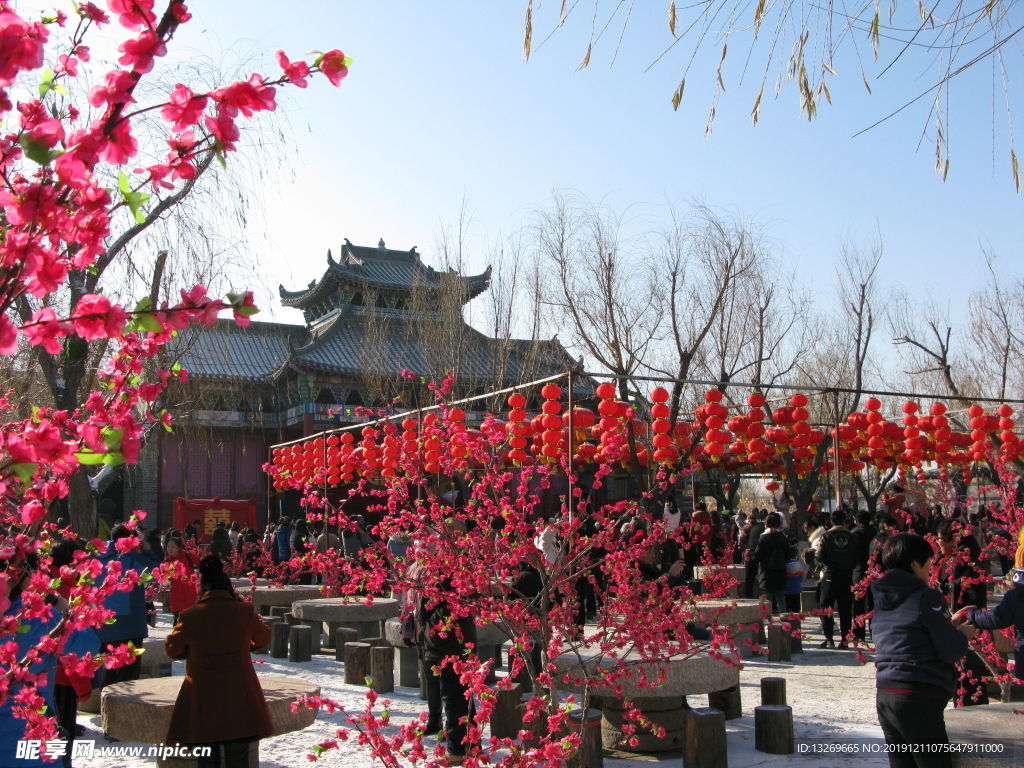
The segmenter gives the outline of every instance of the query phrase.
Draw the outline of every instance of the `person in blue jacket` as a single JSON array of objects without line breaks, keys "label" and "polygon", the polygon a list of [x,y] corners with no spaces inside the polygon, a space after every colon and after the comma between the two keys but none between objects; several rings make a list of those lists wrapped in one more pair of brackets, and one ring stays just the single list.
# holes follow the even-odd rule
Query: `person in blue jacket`
[{"label": "person in blue jacket", "polygon": [[1024,681],[1024,568],[1014,568],[1010,574],[1014,585],[1004,596],[999,605],[992,609],[983,610],[973,606],[966,606],[953,616],[953,623],[959,625],[965,622],[977,628],[989,630],[1006,628],[1012,625],[1015,627],[1015,664],[1014,675],[1019,680]]},{"label": "person in blue jacket", "polygon": [[292,554],[291,549],[291,535],[294,529],[288,517],[283,517],[279,522],[278,528],[275,533],[275,539],[278,562],[286,562],[291,559]]},{"label": "person in blue jacket", "polygon": [[[26,766],[59,766],[61,757],[67,750],[71,738],[61,735],[61,742],[48,745],[58,762],[45,762],[44,748],[36,741],[25,741],[26,721],[14,715],[15,697],[28,682],[15,680],[0,708],[0,766],[7,768],[22,768]],[[17,658],[21,659],[47,635],[57,627],[67,606],[67,602],[54,592],[45,599],[51,610],[46,617],[28,618],[24,617],[23,592],[27,587],[31,576],[38,568],[38,559],[33,553],[26,560],[21,576],[10,592],[11,604],[5,615],[19,617],[19,631],[11,636],[0,637],[0,646],[14,639],[17,644]],[[55,674],[59,665],[56,654],[42,654],[28,667],[35,677],[36,690],[47,706],[49,715],[57,716],[53,694]],[[97,652],[100,645],[93,630],[76,630],[68,633],[62,650],[62,654],[75,654],[80,657]]]},{"label": "person in blue jacket", "polygon": [[[115,591],[104,600],[104,607],[115,612],[116,616],[113,622],[103,625],[96,631],[105,652],[114,647],[130,642],[136,647],[141,646],[149,631],[144,584],[140,583],[129,592]],[[157,568],[161,563],[150,553],[148,543],[139,539],[133,531],[123,524],[118,524],[112,530],[106,553],[97,557],[105,567],[116,560],[122,564],[123,573],[134,571],[141,574],[147,570]],[[102,686],[138,679],[141,666],[137,656],[132,663],[115,669],[107,670]],[[121,554],[116,547],[116,541],[130,537],[137,539],[134,548]]]},{"label": "person in blue jacket", "polygon": [[956,629],[950,619],[946,604],[940,592],[927,585],[935,559],[933,547],[923,538],[913,533],[901,533],[888,538],[882,550],[881,562],[886,573],[870,585],[875,605],[872,627],[876,656],[876,710],[887,744],[894,748],[888,755],[891,768],[950,768],[951,754],[931,745],[948,744],[943,712],[956,689],[956,664],[966,653],[972,628]]}]

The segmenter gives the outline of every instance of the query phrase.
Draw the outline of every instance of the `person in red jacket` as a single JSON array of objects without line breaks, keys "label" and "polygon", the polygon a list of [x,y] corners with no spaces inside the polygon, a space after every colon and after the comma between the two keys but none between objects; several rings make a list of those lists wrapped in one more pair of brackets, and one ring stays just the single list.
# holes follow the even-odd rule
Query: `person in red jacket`
[{"label": "person in red jacket", "polygon": [[198,598],[198,587],[196,583],[195,566],[191,556],[184,548],[180,539],[172,538],[167,541],[165,562],[173,565],[170,581],[170,609],[173,615],[173,623],[177,625],[179,613],[195,604]]}]

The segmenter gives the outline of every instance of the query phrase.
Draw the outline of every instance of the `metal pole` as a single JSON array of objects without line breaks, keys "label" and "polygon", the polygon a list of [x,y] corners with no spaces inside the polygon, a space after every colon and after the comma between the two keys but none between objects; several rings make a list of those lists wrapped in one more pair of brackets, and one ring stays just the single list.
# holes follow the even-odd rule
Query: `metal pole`
[{"label": "metal pole", "polygon": [[838,509],[842,503],[841,459],[840,417],[839,398],[839,392],[835,390],[834,395],[835,419],[835,435],[833,444],[834,456],[834,478],[836,501],[836,509]]},{"label": "metal pole", "polygon": [[574,440],[573,423],[573,378],[571,369],[567,374],[567,415],[566,422],[568,430],[568,447],[566,463],[567,487],[567,495],[568,521],[572,522],[575,508],[573,490],[573,444]]}]

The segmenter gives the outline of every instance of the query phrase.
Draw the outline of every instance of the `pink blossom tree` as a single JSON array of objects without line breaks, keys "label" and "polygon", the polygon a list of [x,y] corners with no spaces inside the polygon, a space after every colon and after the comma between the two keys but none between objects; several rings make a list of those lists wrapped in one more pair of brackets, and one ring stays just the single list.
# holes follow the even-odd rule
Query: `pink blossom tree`
[{"label": "pink blossom tree", "polygon": [[[9,397],[0,398],[6,421],[0,428],[0,491],[8,501],[2,512],[0,591],[0,703],[7,702],[30,738],[55,739],[54,720],[46,715],[39,689],[57,658],[68,668],[87,676],[101,664],[113,669],[139,652],[123,646],[102,657],[62,655],[69,632],[101,625],[114,614],[102,605],[113,592],[131,590],[138,579],[109,566],[106,573],[88,552],[80,552],[70,566],[51,572],[48,553],[55,533],[43,520],[54,501],[68,496],[70,480],[84,467],[136,462],[144,430],[152,423],[171,429],[172,417],[155,405],[168,382],[188,377],[180,367],[160,368],[159,351],[176,333],[194,323],[210,324],[229,307],[239,325],[247,325],[256,310],[251,291],[238,291],[218,300],[201,285],[180,291],[180,301],[153,301],[147,296],[125,306],[88,287],[88,278],[110,254],[113,217],[123,210],[143,221],[152,190],[181,191],[194,179],[205,155],[223,158],[236,149],[242,120],[275,108],[277,88],[291,83],[304,88],[307,77],[320,74],[338,86],[350,62],[339,49],[317,55],[311,64],[278,56],[283,71],[273,78],[253,73],[248,79],[197,92],[182,83],[153,102],[140,103],[141,85],[190,13],[183,2],[168,2],[161,11],[153,0],[109,0],[108,11],[91,2],[78,3],[74,19],[61,12],[34,21],[23,18],[10,3],[0,0],[0,283],[0,354],[9,358],[24,347],[37,351],[41,366],[99,339],[109,346],[96,377],[100,387],[77,400],[57,398],[56,407],[32,407],[29,418],[17,418]],[[90,56],[87,41],[96,28],[115,21],[133,34],[121,46],[120,67],[105,74],[87,93],[95,119],[85,119],[85,106],[64,98]],[[135,129],[140,118],[155,113],[165,122],[166,157],[136,168],[139,147]],[[19,631],[32,622],[44,624],[45,637],[30,649],[18,646]],[[71,585],[68,601],[50,599],[53,577]],[[56,297],[71,292],[71,311],[58,315]],[[101,180],[111,175],[119,180],[116,189],[106,189]],[[107,545],[94,539],[88,549],[101,552]],[[140,511],[128,524],[133,528],[145,514]]]},{"label": "pink blossom tree", "polygon": [[[569,711],[574,705],[586,710],[597,696],[625,700],[624,746],[637,745],[640,733],[665,733],[627,700],[626,685],[653,690],[665,680],[670,664],[704,653],[726,666],[739,664],[734,637],[740,628],[718,622],[724,608],[700,602],[723,595],[733,585],[723,578],[716,592],[697,599],[674,570],[659,576],[658,562],[667,529],[639,501],[600,502],[600,490],[615,467],[605,458],[584,481],[568,456],[538,462],[509,460],[508,442],[512,424],[489,416],[478,430],[468,430],[462,409],[446,404],[452,379],[435,386],[440,406],[419,419],[388,417],[312,445],[326,459],[309,473],[290,468],[280,451],[266,467],[278,488],[300,488],[310,517],[346,527],[354,525],[344,512],[345,500],[361,493],[374,497],[381,520],[373,531],[381,540],[360,559],[340,560],[311,556],[337,595],[374,595],[417,592],[426,610],[443,603],[448,617],[430,630],[465,638],[466,623],[499,627],[513,650],[508,675],[488,685],[495,660],[475,654],[446,657],[440,666],[452,665],[478,706],[469,717],[470,760],[479,765],[523,766],[552,765],[581,749],[579,730],[570,726]],[[398,766],[445,754],[440,745],[431,753],[423,744],[423,722],[391,724],[387,703],[370,691],[365,711],[348,713],[347,723],[385,766]],[[518,680],[529,698],[519,739],[482,737],[500,690],[511,690]],[[404,570],[391,568],[383,542],[399,531],[417,541]],[[342,494],[325,492],[331,476],[353,481]],[[338,702],[316,697],[302,704],[332,710],[342,708]],[[337,739],[328,739],[313,749],[315,758],[337,746]],[[694,640],[695,625],[711,628],[711,640]],[[656,482],[667,487],[671,474],[663,467]],[[586,592],[593,591],[597,604],[588,611]],[[349,739],[349,729],[338,729],[337,738]],[[632,424],[632,413],[623,413],[623,424]],[[330,475],[332,465],[341,467],[342,474]]]}]

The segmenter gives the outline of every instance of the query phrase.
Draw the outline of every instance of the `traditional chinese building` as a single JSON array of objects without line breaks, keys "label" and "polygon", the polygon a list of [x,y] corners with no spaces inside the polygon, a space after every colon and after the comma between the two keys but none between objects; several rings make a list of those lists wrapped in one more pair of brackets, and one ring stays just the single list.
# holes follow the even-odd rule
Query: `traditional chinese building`
[{"label": "traditional chinese building", "polygon": [[450,370],[457,384],[451,399],[483,393],[567,371],[578,366],[556,339],[545,341],[489,338],[464,322],[464,305],[490,287],[490,268],[475,276],[425,266],[415,248],[405,251],[386,248],[383,240],[375,247],[355,246],[346,239],[336,260],[328,250],[326,272],[300,291],[280,289],[281,305],[301,310],[306,321],[300,325],[254,322],[244,329],[228,319],[184,337],[180,343],[181,364],[190,372],[190,383],[169,393],[178,428],[160,438],[158,459],[151,459],[155,489],[139,491],[124,503],[156,511],[161,529],[170,525],[175,498],[256,499],[259,524],[267,521],[268,486],[261,468],[273,444],[344,424],[367,420],[356,410],[369,407],[400,411],[435,403],[426,383],[443,379]]}]

